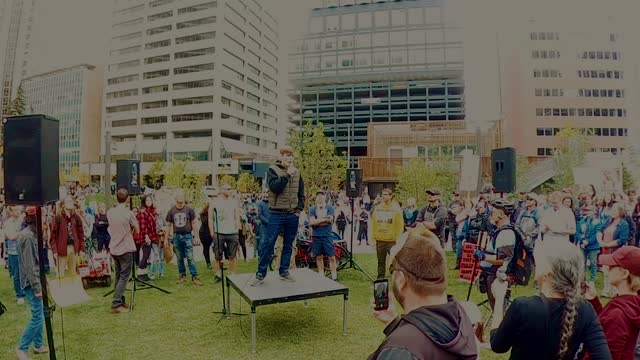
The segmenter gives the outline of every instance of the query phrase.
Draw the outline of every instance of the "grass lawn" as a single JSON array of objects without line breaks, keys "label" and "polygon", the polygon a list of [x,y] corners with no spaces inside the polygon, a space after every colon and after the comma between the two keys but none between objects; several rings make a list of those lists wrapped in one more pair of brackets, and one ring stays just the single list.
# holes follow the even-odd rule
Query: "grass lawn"
[{"label": "grass lawn", "polygon": [[[176,285],[177,271],[174,265],[167,266],[167,279],[157,281],[158,285],[172,292],[169,296],[151,289],[136,293],[136,310],[129,314],[115,315],[110,312],[111,297],[101,297],[110,289],[100,288],[88,290],[92,299],[87,303],[56,311],[53,320],[58,359],[63,359],[62,319],[64,324],[66,359],[271,359],[365,359],[383,340],[383,325],[372,317],[369,303],[372,296],[372,285],[356,270],[346,270],[339,273],[339,279],[351,289],[348,313],[348,336],[342,336],[342,296],[310,300],[306,308],[302,302],[271,305],[259,307],[257,321],[258,355],[250,355],[250,317],[234,317],[230,320],[223,320],[216,326],[219,315],[212,313],[221,309],[220,285],[211,285],[212,273],[200,262],[199,269],[206,286],[197,289],[190,284]],[[7,270],[0,270],[0,297],[9,309],[0,319],[0,359],[12,359],[21,333],[29,318],[29,305],[17,306]],[[468,285],[457,281],[457,272],[449,271],[449,292],[459,299],[465,299]],[[370,275],[375,275],[376,262],[375,253],[356,256],[357,260]],[[232,311],[247,312],[249,308],[236,292],[232,292]],[[254,272],[257,264],[255,260],[240,263],[239,272]],[[526,288],[516,287],[511,298],[532,294],[534,289],[530,286]],[[508,355],[497,355],[484,349],[481,355],[483,359],[507,359]],[[483,301],[484,297],[475,287],[471,296],[475,302]],[[449,264],[453,264],[453,254],[449,252]],[[39,355],[33,359],[46,359],[47,355]]]}]

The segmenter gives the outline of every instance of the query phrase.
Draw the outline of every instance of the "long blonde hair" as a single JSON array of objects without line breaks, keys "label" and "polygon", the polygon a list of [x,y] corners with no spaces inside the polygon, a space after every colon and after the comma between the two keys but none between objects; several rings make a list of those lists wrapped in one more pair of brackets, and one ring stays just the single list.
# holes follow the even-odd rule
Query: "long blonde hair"
[{"label": "long blonde hair", "polygon": [[582,252],[577,246],[565,241],[556,242],[546,241],[541,243],[535,248],[536,270],[536,279],[546,276],[553,290],[559,293],[564,297],[566,301],[562,323],[558,359],[564,359],[567,355],[569,351],[571,338],[573,334],[577,311],[580,298],[579,292],[584,276],[584,257]]}]

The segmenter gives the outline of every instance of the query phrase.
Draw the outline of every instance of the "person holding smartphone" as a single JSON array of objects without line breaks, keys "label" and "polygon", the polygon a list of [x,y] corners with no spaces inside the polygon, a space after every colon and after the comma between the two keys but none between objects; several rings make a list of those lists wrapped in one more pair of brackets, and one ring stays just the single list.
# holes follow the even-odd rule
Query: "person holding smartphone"
[{"label": "person holding smartphone", "polygon": [[335,216],[334,208],[326,204],[326,193],[321,190],[316,193],[316,205],[309,210],[309,219],[312,230],[312,235],[313,239],[312,246],[312,254],[316,259],[317,268],[320,274],[324,274],[324,256],[329,257],[329,264],[331,272],[331,280],[337,280],[337,270],[335,254],[335,250],[332,238],[332,226]]},{"label": "person holding smartphone", "polygon": [[374,317],[386,325],[385,332],[386,338],[376,351],[369,356],[369,360],[458,359],[477,359],[479,352],[472,324],[462,306],[451,296],[447,295],[446,258],[438,237],[426,228],[413,230],[405,237],[401,238],[392,250],[392,260],[390,270],[392,275],[391,282],[394,296],[406,313],[402,317],[398,317],[393,306],[388,299],[388,292],[380,282],[386,280],[377,280],[373,290],[381,296],[387,293],[387,309],[374,310]]}]

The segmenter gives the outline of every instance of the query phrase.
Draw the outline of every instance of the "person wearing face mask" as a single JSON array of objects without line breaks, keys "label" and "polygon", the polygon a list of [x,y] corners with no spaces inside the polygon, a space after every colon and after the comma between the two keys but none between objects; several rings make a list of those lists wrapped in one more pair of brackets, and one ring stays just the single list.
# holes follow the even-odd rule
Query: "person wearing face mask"
[{"label": "person wearing face mask", "polygon": [[374,317],[386,325],[384,332],[386,338],[374,353],[369,356],[368,360],[463,359],[478,359],[479,352],[472,324],[460,303],[447,293],[446,258],[438,237],[425,228],[410,231],[405,239],[401,239],[392,251],[393,256],[390,268],[392,275],[391,281],[394,297],[404,310],[406,314],[398,318],[391,300],[388,310],[374,311]]},{"label": "person wearing face mask", "polygon": [[430,189],[426,191],[428,203],[426,206],[421,209],[416,220],[417,227],[423,227],[430,230],[435,233],[438,237],[443,248],[447,240],[445,237],[444,230],[448,217],[448,212],[446,207],[441,202],[440,198],[441,194],[439,190],[435,189]]},{"label": "person wearing face mask", "polygon": [[289,270],[293,249],[293,244],[298,231],[299,217],[305,206],[306,199],[304,189],[304,183],[300,171],[295,167],[293,149],[289,146],[285,146],[280,149],[280,156],[278,161],[267,170],[266,180],[269,191],[269,205],[270,215],[265,238],[261,240],[261,256],[255,278],[250,286],[259,286],[264,283],[268,267],[272,259],[278,234],[283,233],[283,246],[279,270],[280,279],[289,282],[295,282],[295,278],[290,274]]}]

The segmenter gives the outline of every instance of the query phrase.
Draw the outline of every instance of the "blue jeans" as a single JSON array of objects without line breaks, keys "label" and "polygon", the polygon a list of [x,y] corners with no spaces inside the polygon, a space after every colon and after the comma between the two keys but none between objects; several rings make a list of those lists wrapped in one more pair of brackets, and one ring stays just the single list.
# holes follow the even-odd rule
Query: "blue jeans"
[{"label": "blue jeans", "polygon": [[[598,268],[597,264],[597,260],[600,249],[596,249],[594,250],[584,250],[585,263],[585,267],[588,271],[589,275],[588,281],[595,282]],[[587,266],[587,260],[590,263]]]},{"label": "blue jeans", "polygon": [[258,258],[262,257],[262,244],[264,239],[266,239],[268,230],[268,225],[266,224],[261,223],[259,227],[259,232],[257,237],[256,238],[256,257]]},{"label": "blue jeans", "polygon": [[456,258],[458,265],[461,259],[464,242],[464,238],[460,237],[462,238],[457,239],[456,242]]},{"label": "blue jeans", "polygon": [[260,251],[261,255],[256,276],[263,279],[266,275],[268,267],[273,257],[275,244],[279,234],[283,232],[283,248],[280,260],[279,275],[287,275],[289,271],[293,243],[297,234],[298,224],[299,219],[297,215],[293,213],[281,213],[272,211],[270,215],[269,222],[265,233],[261,240]]},{"label": "blue jeans", "polygon": [[13,255],[9,254],[8,257],[9,266],[10,274],[12,278],[15,292],[17,298],[24,298],[25,294],[21,286],[20,282],[19,261],[19,255]]},{"label": "blue jeans", "polygon": [[24,331],[19,344],[18,348],[24,352],[28,352],[32,342],[35,348],[39,348],[44,345],[43,336],[43,326],[44,320],[43,303],[42,299],[35,296],[35,292],[30,286],[24,290],[31,307],[31,319]]},{"label": "blue jeans", "polygon": [[173,242],[174,248],[176,252],[178,264],[178,269],[181,276],[186,276],[186,269],[184,263],[184,259],[186,258],[188,265],[192,278],[194,278],[198,276],[196,265],[193,256],[193,234],[182,234],[176,233],[174,235]]}]

